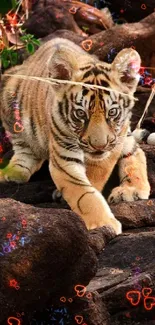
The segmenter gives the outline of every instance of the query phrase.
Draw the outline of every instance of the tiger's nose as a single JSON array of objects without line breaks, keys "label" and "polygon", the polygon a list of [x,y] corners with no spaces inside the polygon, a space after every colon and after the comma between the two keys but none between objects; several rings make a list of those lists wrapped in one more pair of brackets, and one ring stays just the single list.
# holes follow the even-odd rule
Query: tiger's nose
[{"label": "tiger's nose", "polygon": [[106,146],[92,146],[94,150],[95,149],[97,151],[103,151],[105,147]]},{"label": "tiger's nose", "polygon": [[100,146],[96,146],[91,144],[91,147],[97,151],[103,151],[105,149],[106,145],[102,146],[104,145]]},{"label": "tiger's nose", "polygon": [[91,147],[97,151],[103,151],[107,145],[108,141],[108,138],[107,141],[104,143],[99,144],[98,141],[94,141],[96,140],[92,141],[91,139],[89,139],[89,143]]}]

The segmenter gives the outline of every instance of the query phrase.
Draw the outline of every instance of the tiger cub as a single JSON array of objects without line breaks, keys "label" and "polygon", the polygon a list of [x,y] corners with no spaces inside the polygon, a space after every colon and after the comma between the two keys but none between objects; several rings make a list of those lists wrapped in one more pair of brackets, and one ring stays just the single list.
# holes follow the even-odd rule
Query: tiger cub
[{"label": "tiger cub", "polygon": [[[88,229],[105,226],[111,226],[117,235],[121,233],[121,224],[114,216],[108,204],[100,192],[101,192],[117,162],[119,166],[120,186],[113,189],[109,197],[109,202],[130,201],[148,198],[150,191],[147,175],[146,159],[143,152],[136,143],[130,132],[130,121],[132,108],[134,104],[134,94],[139,79],[140,57],[136,51],[130,48],[124,49],[118,53],[112,64],[101,62],[97,57],[90,55],[69,40],[57,38],[46,43],[39,48],[36,53],[21,65],[6,71],[13,76],[3,76],[0,98],[0,117],[5,128],[11,135],[14,154],[7,167],[1,170],[0,181],[13,181],[18,183],[27,182],[33,173],[39,169],[45,160],[49,160],[49,168],[51,176],[58,189],[73,211],[83,218]],[[53,78],[106,87],[110,89],[89,88],[84,85],[78,84],[44,82],[40,80],[32,80],[24,76],[33,76],[45,78]],[[14,112],[15,108],[19,110],[18,120],[20,116],[19,126],[15,128],[16,121]]]}]

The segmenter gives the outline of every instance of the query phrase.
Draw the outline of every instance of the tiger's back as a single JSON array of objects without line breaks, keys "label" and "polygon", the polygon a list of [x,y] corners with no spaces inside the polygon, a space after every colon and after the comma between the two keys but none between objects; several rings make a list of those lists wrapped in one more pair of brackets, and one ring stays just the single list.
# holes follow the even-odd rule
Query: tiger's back
[{"label": "tiger's back", "polygon": [[[48,62],[52,55],[52,51],[54,52],[59,45],[60,39],[48,42],[40,47],[33,56],[28,58],[22,65],[7,70],[7,74],[15,75],[15,76],[3,78],[2,86],[0,96],[1,99],[0,104],[0,118],[2,119],[4,127],[11,133],[15,133],[13,125],[16,121],[14,111],[14,104],[15,100],[19,103],[19,107],[23,129],[20,135],[23,139],[25,141],[31,144],[36,155],[43,156],[47,159],[48,157],[48,141],[50,129],[48,125],[49,117],[49,112],[55,104],[55,91],[52,86],[52,84],[38,80],[26,79],[26,76],[32,76],[44,78],[52,77],[52,71],[49,71]],[[61,44],[68,45],[69,41],[61,39]],[[46,104],[47,98],[51,109],[46,110]],[[79,49],[79,53],[81,53],[80,48],[76,47]],[[71,48],[74,48],[73,43]],[[24,76],[24,79],[21,77]]]}]

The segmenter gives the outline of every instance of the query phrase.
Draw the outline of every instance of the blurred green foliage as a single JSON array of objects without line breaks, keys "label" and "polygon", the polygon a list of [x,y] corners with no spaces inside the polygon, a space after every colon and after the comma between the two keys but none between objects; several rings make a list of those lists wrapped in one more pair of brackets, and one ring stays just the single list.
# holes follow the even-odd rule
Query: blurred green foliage
[{"label": "blurred green foliage", "polygon": [[[16,15],[15,10],[16,12],[17,7],[19,12],[19,8],[22,3],[20,0],[0,0],[0,20],[1,18],[0,27],[1,31],[0,44],[0,54],[1,66],[4,70],[12,66],[14,66],[18,63],[19,59],[18,52],[18,40],[20,40],[24,43],[22,47],[26,49],[26,50],[30,55],[34,53],[36,48],[40,45],[40,41],[34,37],[35,36],[27,33],[26,34],[26,30],[22,30],[22,26],[15,22],[10,29],[9,24],[11,23],[10,22],[7,17],[7,21],[5,16],[11,9],[12,11],[11,15]],[[8,30],[14,34],[16,34],[17,44],[15,44],[15,42],[10,43],[10,39],[8,37]],[[20,14],[18,13],[18,17],[20,17]],[[7,29],[5,29],[6,24],[7,25]]]}]

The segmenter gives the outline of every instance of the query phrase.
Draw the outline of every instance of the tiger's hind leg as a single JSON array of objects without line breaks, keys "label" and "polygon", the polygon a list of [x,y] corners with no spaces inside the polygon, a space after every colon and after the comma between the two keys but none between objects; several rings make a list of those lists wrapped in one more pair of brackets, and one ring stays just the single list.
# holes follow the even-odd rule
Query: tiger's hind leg
[{"label": "tiger's hind leg", "polygon": [[10,181],[18,183],[23,183],[28,181],[33,173],[40,169],[42,164],[43,164],[44,160],[41,160],[36,157],[29,146],[23,141],[22,140],[20,141],[16,141],[13,145],[14,154],[9,163],[5,168],[0,170],[0,182],[8,182]]}]

